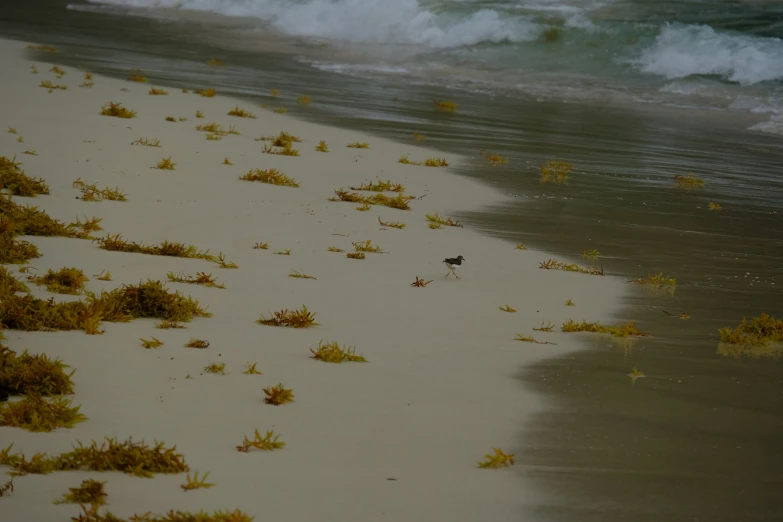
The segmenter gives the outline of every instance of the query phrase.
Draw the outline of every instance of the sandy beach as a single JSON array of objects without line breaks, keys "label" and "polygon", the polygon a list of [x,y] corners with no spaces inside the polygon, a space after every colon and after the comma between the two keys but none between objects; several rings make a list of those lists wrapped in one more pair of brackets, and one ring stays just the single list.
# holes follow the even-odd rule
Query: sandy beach
[{"label": "sandy beach", "polygon": [[[45,179],[51,194],[12,200],[37,207],[65,223],[99,216],[103,229],[92,236],[120,235],[126,240],[149,245],[170,241],[192,244],[239,266],[233,270],[205,260],[105,251],[95,242],[73,238],[25,236],[41,250],[29,273],[5,265],[20,280],[64,267],[80,268],[89,278],[86,289],[97,292],[177,274],[211,273],[225,289],[170,282],[165,286],[197,300],[214,315],[187,323],[185,329],[157,330],[153,318],[102,324],[103,335],[87,335],[82,331],[32,332],[5,330],[5,345],[17,352],[44,353],[76,369],[73,402],[89,420],[44,434],[0,426],[0,449],[10,445],[26,455],[69,451],[74,443],[113,437],[176,445],[192,472],[208,473],[212,488],[183,491],[185,473],[138,478],[118,472],[67,471],[15,477],[13,494],[0,499],[0,520],[63,521],[79,513],[78,506],[51,502],[88,477],[106,482],[108,510],[122,518],[143,512],[241,510],[257,520],[530,521],[529,509],[549,500],[525,482],[523,466],[481,470],[476,463],[495,446],[510,454],[523,449],[520,433],[531,416],[545,408],[546,398],[523,389],[514,377],[522,366],[579,349],[579,335],[562,333],[558,325],[569,319],[614,323],[625,284],[617,278],[539,269],[539,263],[553,256],[479,234],[467,227],[429,228],[425,214],[471,210],[500,201],[502,196],[488,186],[439,168],[399,164],[402,154],[418,161],[443,155],[425,147],[313,124],[218,94],[212,98],[181,90],[95,76],[93,87],[83,87],[86,71],[65,67],[61,79],[46,64],[27,60],[24,42],[0,41],[6,80],[0,84],[0,156],[15,157],[28,176]],[[367,211],[357,211],[358,203],[328,201],[337,190],[380,179],[402,184],[413,198],[408,211],[374,205]],[[261,315],[307,305],[319,325],[301,330],[257,324]],[[327,364],[309,357],[322,340],[355,347],[368,363]],[[236,446],[255,431],[274,430],[287,445],[278,451],[237,452]],[[262,138],[282,131],[298,136],[299,157],[264,154]],[[125,192],[128,201],[82,201],[74,180]],[[277,169],[300,183],[298,188],[239,180],[251,169]],[[280,383],[293,390],[296,401],[276,407],[264,403],[263,388]],[[354,243],[370,240],[384,250],[359,260],[345,258]],[[194,126],[212,122],[239,131],[211,141]],[[111,101],[138,112],[131,120],[104,116],[100,108]],[[56,294],[28,282],[32,296],[61,302],[85,297]],[[459,279],[447,277],[443,258],[465,256]],[[210,341],[207,349],[184,348],[191,337]],[[210,363],[225,363],[225,375],[204,373]],[[142,137],[160,140],[160,148],[131,144]],[[158,349],[144,349],[139,338],[164,341]],[[555,344],[515,342],[518,333]],[[255,119],[227,115],[235,107],[254,113]],[[405,222],[403,230],[380,226],[379,220]],[[246,363],[256,363],[261,375],[243,374]],[[67,86],[67,90],[40,88],[44,80]],[[152,168],[169,156],[175,170]],[[551,333],[532,331],[549,320],[555,327]],[[112,281],[98,281],[93,274],[111,271]],[[425,288],[410,287],[417,277],[431,282]],[[289,278],[296,269],[317,279]],[[326,140],[329,153],[315,151],[320,140]],[[353,142],[368,142],[366,150],[346,147]],[[148,95],[152,87],[165,89],[169,95]],[[256,242],[268,243],[268,250],[252,248]],[[453,166],[464,158],[446,157]],[[509,304],[517,313],[498,310]]]}]

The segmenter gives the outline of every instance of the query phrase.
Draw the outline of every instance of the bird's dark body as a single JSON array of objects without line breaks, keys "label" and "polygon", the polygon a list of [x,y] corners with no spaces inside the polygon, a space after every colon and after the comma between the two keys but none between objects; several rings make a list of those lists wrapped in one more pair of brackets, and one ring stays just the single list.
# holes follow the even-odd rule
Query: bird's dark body
[{"label": "bird's dark body", "polygon": [[446,258],[443,262],[447,265],[449,269],[449,273],[445,274],[447,278],[449,274],[453,274],[458,280],[459,278],[455,271],[456,267],[460,266],[465,259],[463,256],[460,255],[455,258]]}]

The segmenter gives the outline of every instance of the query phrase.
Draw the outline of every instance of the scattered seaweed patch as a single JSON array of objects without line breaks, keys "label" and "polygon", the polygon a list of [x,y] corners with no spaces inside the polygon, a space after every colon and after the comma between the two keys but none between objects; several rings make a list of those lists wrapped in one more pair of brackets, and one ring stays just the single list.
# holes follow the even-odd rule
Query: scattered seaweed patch
[{"label": "scattered seaweed patch", "polygon": [[488,468],[495,469],[508,467],[514,464],[514,454],[505,454],[500,448],[493,448],[494,454],[486,454],[483,461],[478,461],[478,468]]},{"label": "scattered seaweed patch", "polygon": [[355,208],[355,210],[365,212],[371,210],[372,207],[368,204],[370,203],[365,202],[360,206]]},{"label": "scattered seaweed patch", "polygon": [[724,210],[722,206],[717,203],[712,202],[708,203],[708,210],[711,211],[720,211]]},{"label": "scattered seaweed patch", "polygon": [[107,482],[102,482],[91,479],[87,479],[82,481],[79,487],[69,488],[69,493],[64,494],[61,498],[54,501],[55,504],[79,504],[106,505],[105,499],[108,495],[104,490],[104,486]]},{"label": "scattered seaweed patch", "polygon": [[119,443],[116,438],[107,438],[99,445],[94,440],[90,446],[85,446],[78,440],[72,451],[51,457],[37,452],[28,460],[23,454],[11,453],[12,445],[4,450],[0,450],[0,464],[12,467],[11,475],[44,474],[59,471],[87,469],[93,471],[120,471],[134,476],[150,478],[156,473],[181,473],[189,470],[183,456],[176,452],[176,447],[166,448],[164,442],[157,442],[151,447],[142,441],[134,442],[130,439]]},{"label": "scattered seaweed patch", "polygon": [[159,139],[150,139],[143,137],[131,142],[131,145],[139,145],[151,147],[161,147]]},{"label": "scattered seaweed patch", "polygon": [[566,300],[565,305],[568,306],[575,306],[575,304],[570,298]]},{"label": "scattered seaweed patch", "polygon": [[249,362],[245,364],[246,369],[243,373],[243,374],[254,375],[260,375],[263,373],[256,369],[257,363],[249,363]]},{"label": "scattered seaweed patch", "polygon": [[[85,416],[79,412],[80,407],[71,407],[71,401],[61,396],[50,399],[46,399],[40,395],[30,393],[22,401],[0,403],[0,426],[17,427],[33,432],[49,432],[59,428],[72,428],[75,424],[88,420]],[[3,464],[1,454],[0,456],[0,465]]]},{"label": "scattered seaweed patch", "polygon": [[245,436],[242,444],[236,447],[237,451],[248,453],[251,448],[255,448],[264,451],[272,451],[277,449],[281,449],[285,446],[285,442],[279,441],[279,435],[276,435],[273,430],[267,431],[263,437],[260,434],[256,428],[254,435],[254,439],[252,441]]},{"label": "scattered seaweed patch", "polygon": [[269,247],[268,243],[262,242],[256,242],[252,248],[255,249],[260,249],[267,250]]},{"label": "scattered seaweed patch", "polygon": [[265,143],[262,148],[262,152],[268,154],[290,156],[299,156],[299,150],[293,148],[292,144],[289,142],[282,147],[271,146]]},{"label": "scattered seaweed patch", "polygon": [[162,320],[155,324],[155,328],[162,329],[184,329],[185,326],[176,321]]},{"label": "scattered seaweed patch", "polygon": [[654,274],[649,272],[647,277],[642,277],[628,281],[633,283],[645,285],[660,286],[676,286],[676,279],[667,277],[662,273]]},{"label": "scattered seaweed patch", "polygon": [[168,281],[181,283],[194,284],[221,289],[225,289],[225,285],[221,283],[217,283],[212,274],[208,274],[204,272],[197,272],[196,276],[186,275],[181,274],[177,275],[170,271],[167,275]]},{"label": "scattered seaweed patch", "polygon": [[353,259],[363,260],[367,257],[366,256],[364,252],[350,252],[346,254],[346,258]]},{"label": "scattered seaweed patch", "polygon": [[515,338],[514,340],[522,342],[527,342],[537,344],[551,344],[553,345],[557,343],[551,343],[553,342],[543,341],[539,341],[530,336],[528,336],[521,334],[517,333]]},{"label": "scattered seaweed patch", "polygon": [[428,139],[423,135],[419,133],[415,132],[414,131],[413,136],[415,141],[422,142],[426,141]]},{"label": "scattered seaweed patch", "polygon": [[140,83],[145,83],[148,81],[146,77],[142,75],[142,71],[139,70],[135,68],[133,68],[131,72],[131,74],[128,79],[130,81]]},{"label": "scattered seaweed patch", "polygon": [[46,286],[47,290],[55,293],[77,295],[83,292],[85,284],[89,280],[80,269],[74,268],[63,268],[57,271],[49,269],[45,275],[41,276],[28,276],[28,280],[39,286]]},{"label": "scattered seaweed patch", "polygon": [[175,170],[176,163],[171,162],[171,158],[170,156],[166,158],[162,158],[153,168],[161,170]]},{"label": "scattered seaweed patch", "polygon": [[542,321],[542,322],[541,326],[537,328],[533,328],[534,331],[548,332],[552,332],[554,325],[549,321]]},{"label": "scattered seaweed patch", "polygon": [[412,165],[434,167],[448,167],[449,165],[445,158],[437,158],[439,157],[427,158],[424,162],[418,161],[413,161],[409,159],[407,154],[401,156],[398,162],[403,164]]},{"label": "scattered seaweed patch", "polygon": [[106,116],[116,117],[128,119],[135,117],[138,113],[134,110],[130,110],[124,107],[123,108],[121,103],[115,103],[110,101],[106,104],[102,106],[100,114]]},{"label": "scattered seaweed patch", "polygon": [[226,363],[212,363],[203,368],[203,372],[209,373],[225,375],[225,369]]},{"label": "scattered seaweed patch", "polygon": [[460,227],[464,226],[457,221],[453,221],[451,217],[443,218],[437,213],[433,214],[425,214],[425,218],[426,218],[428,222],[437,224],[443,226]]},{"label": "scattered seaweed patch", "polygon": [[341,253],[345,252],[344,251],[344,250],[334,246],[330,246],[327,250],[330,252]]},{"label": "scattered seaweed patch", "polygon": [[59,76],[65,75],[67,73],[63,69],[55,65],[53,65],[49,72],[53,72],[55,74]]},{"label": "scattered seaweed patch", "polygon": [[559,160],[551,160],[540,167],[541,176],[540,181],[544,183],[554,182],[559,184],[567,181],[569,174],[572,169],[572,165],[567,162]]},{"label": "scattered seaweed patch", "polygon": [[35,151],[37,150],[25,150],[23,153],[23,154],[36,156],[39,154]]},{"label": "scattered seaweed patch", "polygon": [[385,222],[380,219],[380,217],[378,217],[378,221],[379,223],[382,227],[386,227],[398,229],[402,229],[406,227],[406,224],[401,222],[395,221],[391,221]]},{"label": "scattered seaweed patch", "polygon": [[686,176],[680,175],[679,174],[674,176],[675,185],[676,187],[688,190],[696,188],[702,188],[705,183],[703,179],[693,177],[692,173],[690,173]]},{"label": "scattered seaweed patch", "polygon": [[299,105],[308,106],[312,101],[311,97],[307,95],[299,95],[296,100]]},{"label": "scattered seaweed patch", "polygon": [[415,281],[410,284],[410,286],[415,287],[424,287],[431,283],[433,281],[431,280],[427,281],[419,278],[417,275]]},{"label": "scattered seaweed patch", "polygon": [[359,203],[366,203],[372,205],[378,205],[401,210],[410,210],[409,202],[415,198],[412,196],[406,196],[399,193],[394,198],[381,193],[374,194],[370,196],[364,196],[354,192],[348,192],[342,189],[335,190],[336,197],[329,198],[329,201],[341,201]]},{"label": "scattered seaweed patch", "polygon": [[277,135],[263,136],[256,139],[255,141],[267,141],[271,142],[273,146],[278,147],[284,147],[293,143],[297,143],[302,141],[301,138],[291,134],[284,131],[282,131]]},{"label": "scattered seaweed patch", "polygon": [[56,53],[59,51],[56,47],[48,45],[35,45],[31,44],[26,47],[28,49],[35,50],[43,52]]},{"label": "scattered seaweed patch", "polygon": [[441,100],[433,100],[436,110],[443,112],[456,112],[457,108],[457,104],[451,101]]},{"label": "scattered seaweed patch", "polygon": [[603,267],[597,267],[593,266],[587,267],[581,267],[576,264],[570,264],[552,259],[550,259],[545,262],[539,262],[539,268],[550,270],[559,270],[582,273],[584,274],[605,276]]},{"label": "scattered seaweed patch", "polygon": [[491,153],[481,150],[479,152],[481,156],[487,160],[493,166],[503,165],[508,164],[508,158],[501,156],[496,153]]},{"label": "scattered seaweed patch", "polygon": [[280,383],[273,387],[268,387],[263,389],[265,395],[264,402],[270,404],[277,406],[291,402],[294,402],[295,399],[291,389],[285,389],[282,383]]},{"label": "scattered seaweed patch", "polygon": [[397,183],[392,183],[391,180],[384,181],[379,178],[377,183],[369,182],[363,183],[358,187],[349,187],[350,190],[381,192],[389,191],[394,192],[401,193],[405,191],[405,187],[401,184]]},{"label": "scattered seaweed patch", "polygon": [[212,487],[216,484],[206,482],[209,472],[205,473],[200,479],[197,471],[194,472],[194,476],[192,478],[188,470],[186,477],[186,483],[179,486],[185,491],[196,489],[207,488]]},{"label": "scattered seaweed patch", "polygon": [[120,201],[128,201],[126,196],[117,186],[113,189],[107,188],[99,189],[96,184],[86,184],[81,178],[77,178],[72,184],[73,187],[78,188],[82,193],[81,200],[95,202],[103,200]]},{"label": "scattered seaweed patch", "polygon": [[594,249],[588,250],[586,249],[582,251],[581,255],[582,257],[593,258],[597,258],[601,256],[600,252],[598,250]]},{"label": "scattered seaweed patch", "polygon": [[54,83],[49,80],[45,80],[40,83],[39,87],[49,89],[50,93],[54,90],[67,90],[67,86]]},{"label": "scattered seaweed patch", "polygon": [[225,61],[218,59],[212,58],[207,61],[207,65],[214,67],[222,67],[226,65]]},{"label": "scattered seaweed patch", "polygon": [[108,235],[104,238],[99,238],[95,240],[100,243],[100,248],[111,251],[116,251],[154,255],[200,259],[216,262],[217,258],[209,254],[208,251],[200,251],[193,245],[186,245],[183,243],[164,241],[158,245],[147,246],[134,242],[125,241],[119,234],[114,235]]},{"label": "scattered seaweed patch", "polygon": [[749,324],[744,316],[742,322],[735,328],[726,327],[719,330],[720,339],[723,343],[762,346],[772,342],[783,342],[783,320],[776,319],[772,316],[763,312],[760,316],[752,318]]},{"label": "scattered seaweed patch", "polygon": [[84,505],[79,505],[83,512],[77,517],[71,517],[72,522],[252,522],[255,518],[237,509],[233,511],[224,511],[220,510],[210,513],[203,510],[195,513],[170,510],[165,514],[160,516],[147,512],[143,514],[134,514],[127,521],[118,517],[107,511],[103,514],[99,513],[98,506],[93,505],[88,508]]},{"label": "scattered seaweed patch", "polygon": [[281,106],[274,109],[273,112],[279,114],[284,114],[288,111],[287,110],[286,108]]},{"label": "scattered seaweed patch", "polygon": [[325,362],[339,364],[343,362],[368,362],[362,355],[355,355],[355,347],[348,347],[340,348],[339,344],[335,341],[331,342],[325,344],[319,341],[319,345],[317,350],[309,349],[312,354],[311,358]]},{"label": "scattered seaweed patch", "polygon": [[35,197],[40,194],[48,195],[50,191],[49,187],[43,178],[34,178],[27,176],[23,170],[18,167],[22,164],[15,161],[16,158],[9,159],[4,156],[0,156],[0,190],[7,190],[12,196]]},{"label": "scattered seaweed patch", "polygon": [[196,91],[196,93],[203,97],[207,97],[210,98],[215,96],[217,91],[213,88],[208,88],[206,89],[200,89]]},{"label": "scattered seaweed patch", "polygon": [[274,97],[278,97],[279,95],[279,90],[274,88],[270,89],[270,96]]},{"label": "scattered seaweed patch", "polygon": [[9,495],[14,492],[13,479],[11,479],[1,486],[0,487],[0,497],[6,496]]},{"label": "scattered seaweed patch", "polygon": [[90,81],[86,81],[78,85],[81,88],[91,88],[94,86],[94,82]]},{"label": "scattered seaweed patch", "polygon": [[233,165],[233,164],[229,159],[228,157],[225,157],[223,162],[221,163],[224,165]]},{"label": "scattered seaweed patch", "polygon": [[642,378],[645,377],[645,373],[639,370],[635,367],[633,367],[631,371],[627,376],[631,379],[632,384],[635,384],[635,382],[638,378]]},{"label": "scattered seaweed patch", "polygon": [[150,341],[142,338],[140,338],[142,345],[145,349],[156,349],[164,345],[165,343],[156,338],[152,337]]},{"label": "scattered seaweed patch", "polygon": [[209,342],[205,339],[192,339],[185,344],[185,348],[201,348],[199,349],[209,348]]},{"label": "scattered seaweed patch", "polygon": [[382,253],[386,253],[380,247],[376,245],[372,245],[371,239],[364,242],[352,242],[356,252]]},{"label": "scattered seaweed patch", "polygon": [[318,145],[315,148],[315,150],[321,152],[325,152],[323,153],[329,152],[328,147],[325,141],[324,140],[320,140]]},{"label": "scattered seaweed patch", "polygon": [[498,308],[502,311],[503,311],[511,313],[516,313],[517,311],[518,310],[514,309],[508,305],[504,305],[506,306],[502,306]]},{"label": "scattered seaweed patch", "polygon": [[276,169],[271,168],[266,170],[256,169],[252,169],[238,179],[245,181],[256,181],[269,184],[299,188],[299,183],[295,180],[287,176]]},{"label": "scattered seaweed patch", "polygon": [[148,92],[149,95],[168,95],[169,93],[163,89],[151,88]]},{"label": "scattered seaweed patch", "polygon": [[520,250],[527,250],[527,247],[522,244],[523,243],[518,242],[515,248],[515,249]]},{"label": "scattered seaweed patch", "polygon": [[364,149],[369,148],[369,144],[365,142],[354,142],[347,145],[345,146],[348,148],[355,148]]},{"label": "scattered seaweed patch", "polygon": [[309,279],[315,280],[318,279],[305,273],[297,270],[293,270],[288,276],[294,278]]},{"label": "scattered seaweed patch", "polygon": [[226,115],[232,116],[253,119],[257,118],[252,112],[246,111],[237,106],[230,110]]},{"label": "scattered seaweed patch", "polygon": [[650,336],[650,334],[639,330],[636,326],[635,321],[631,321],[625,324],[614,326],[604,326],[597,322],[589,322],[585,321],[577,322],[570,319],[561,326],[561,330],[568,333],[581,332],[608,333],[615,337],[635,337]]},{"label": "scattered seaweed patch", "polygon": [[280,251],[273,253],[276,255],[281,255],[290,256],[291,254],[291,249],[288,249]]},{"label": "scattered seaweed patch", "polygon": [[307,328],[316,326],[320,323],[315,322],[314,318],[316,314],[309,311],[305,304],[300,310],[291,310],[285,309],[275,312],[270,316],[266,318],[263,314],[256,322],[263,325],[294,328]]}]

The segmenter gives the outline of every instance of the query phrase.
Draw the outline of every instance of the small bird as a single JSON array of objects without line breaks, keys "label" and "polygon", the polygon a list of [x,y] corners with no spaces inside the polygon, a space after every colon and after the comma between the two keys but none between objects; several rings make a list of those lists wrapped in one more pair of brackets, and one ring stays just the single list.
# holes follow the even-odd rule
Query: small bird
[{"label": "small bird", "polygon": [[445,277],[447,278],[449,274],[453,274],[457,279],[461,279],[457,275],[455,271],[458,266],[460,266],[465,259],[462,255],[457,256],[459,257],[453,258],[446,258],[443,262],[449,267],[449,271]]}]

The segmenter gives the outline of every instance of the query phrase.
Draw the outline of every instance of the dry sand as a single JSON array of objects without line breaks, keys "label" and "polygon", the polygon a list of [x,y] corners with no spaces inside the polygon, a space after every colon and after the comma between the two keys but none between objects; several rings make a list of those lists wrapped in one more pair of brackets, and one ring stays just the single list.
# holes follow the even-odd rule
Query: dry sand
[{"label": "dry sand", "polygon": [[[32,74],[22,42],[0,41],[4,78],[0,85],[0,155],[17,156],[28,175],[46,179],[52,194],[18,201],[36,205],[62,221],[98,216],[105,231],[148,245],[170,239],[223,253],[240,268],[227,270],[207,261],[103,251],[95,243],[78,239],[28,237],[44,254],[30,263],[40,274],[50,268],[79,267],[90,277],[88,289],[98,291],[151,279],[164,280],[167,272],[212,272],[227,289],[171,283],[167,286],[200,300],[215,316],[192,321],[184,330],[156,330],[152,319],[105,325],[106,334],[91,336],[80,332],[5,332],[10,349],[57,356],[76,370],[74,402],[89,419],[73,428],[35,434],[16,428],[0,427],[0,448],[12,443],[25,454],[68,451],[73,443],[108,436],[174,443],[193,471],[209,472],[213,488],[183,492],[184,474],[137,478],[119,473],[67,472],[16,477],[14,495],[0,499],[0,521],[67,521],[79,508],[51,502],[87,477],[107,480],[108,510],[121,517],[146,511],[240,509],[264,521],[516,521],[533,519],[526,509],[546,500],[524,480],[522,465],[500,470],[479,469],[476,463],[495,446],[512,453],[526,448],[521,435],[528,417],[546,404],[516,380],[520,366],[580,348],[577,334],[532,332],[546,319],[557,325],[568,318],[610,321],[623,288],[616,278],[540,270],[537,264],[550,256],[482,235],[469,228],[430,229],[423,214],[478,208],[502,197],[489,187],[441,169],[398,164],[401,153],[416,159],[442,155],[420,146],[308,123],[230,97],[207,98],[170,89],[168,97],[147,95],[150,85],[95,76],[93,88],[80,88],[84,71],[69,68],[59,81],[46,63],[36,63],[40,74]],[[356,212],[357,204],[327,201],[335,189],[379,178],[404,184],[409,194],[427,197],[411,202],[411,212],[375,206],[368,212]],[[307,304],[321,325],[308,330],[257,325],[259,315]],[[369,363],[328,364],[308,358],[321,339],[354,346]],[[301,136],[300,158],[262,154],[257,137],[284,131]],[[275,430],[287,444],[281,451],[240,453],[234,447],[254,431]],[[123,190],[129,201],[83,202],[71,182],[78,179]],[[277,168],[300,182],[300,189],[238,180],[251,168]],[[326,250],[330,245],[352,251],[351,242],[371,240],[388,252],[356,261]],[[242,134],[208,142],[193,126],[210,121],[235,125]],[[281,382],[294,391],[296,402],[278,407],[264,404],[262,388]],[[111,99],[139,112],[135,119],[100,116],[100,107]],[[462,254],[467,259],[459,280],[448,277],[442,259]],[[257,114],[257,120],[226,116],[236,104]],[[166,343],[159,349],[143,349],[138,338],[155,336]],[[204,365],[225,362],[227,375],[201,374]],[[516,332],[558,344],[538,345],[514,341]],[[182,347],[192,336],[212,343],[205,351]],[[177,164],[174,172],[150,168],[167,155]],[[160,139],[161,148],[130,145],[141,136]],[[408,223],[402,230],[380,228],[378,218]],[[46,78],[69,88],[52,92],[38,86]],[[245,362],[257,362],[262,375],[243,375]],[[32,286],[33,295],[75,300]],[[318,280],[290,279],[291,270],[302,270]],[[411,288],[415,276],[434,281],[425,288]],[[101,269],[112,272],[113,282],[95,280]],[[328,142],[330,153],[313,151],[321,138]],[[353,141],[370,142],[370,149],[345,148]],[[269,250],[251,249],[256,241],[269,242]],[[504,313],[497,308],[508,303],[519,313]],[[166,122],[165,116],[186,117],[186,122]],[[18,135],[5,133],[6,124],[17,128]],[[291,248],[291,256],[273,254]],[[571,297],[577,307],[563,305]]]}]

